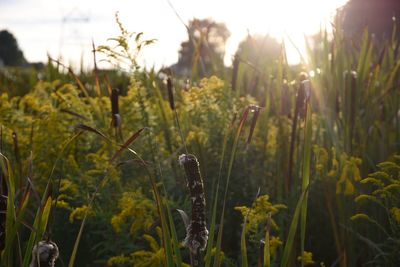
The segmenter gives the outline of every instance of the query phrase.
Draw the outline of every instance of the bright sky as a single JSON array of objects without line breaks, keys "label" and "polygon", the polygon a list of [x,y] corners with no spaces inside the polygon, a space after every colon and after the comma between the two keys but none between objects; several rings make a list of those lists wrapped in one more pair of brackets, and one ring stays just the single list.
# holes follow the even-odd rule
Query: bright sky
[{"label": "bright sky", "polygon": [[[0,0],[0,29],[7,29],[15,35],[28,61],[45,61],[48,53],[55,58],[62,54],[65,62],[78,67],[82,54],[86,65],[90,65],[92,60],[91,47],[92,38],[96,45],[105,44],[107,38],[117,36],[119,32],[115,20],[115,12],[119,11],[122,22],[129,31],[144,32],[146,40],[154,38],[158,41],[143,51],[139,62],[149,67],[155,65],[157,68],[175,63],[178,59],[178,51],[181,42],[187,39],[187,33],[185,28],[169,5],[167,0],[115,0],[111,1],[95,0]],[[299,56],[295,49],[289,44],[288,37],[296,44],[300,50],[304,50],[304,34],[311,34],[319,31],[320,26],[329,26],[336,9],[346,3],[346,0],[202,0],[169,0],[182,19],[186,22],[193,18],[212,18],[218,22],[224,22],[230,31],[231,35],[226,45],[225,63],[230,66],[232,56],[235,52],[240,41],[244,39],[249,31],[252,34],[270,34],[279,40],[284,39],[287,47],[288,58],[291,63],[299,62]]]}]

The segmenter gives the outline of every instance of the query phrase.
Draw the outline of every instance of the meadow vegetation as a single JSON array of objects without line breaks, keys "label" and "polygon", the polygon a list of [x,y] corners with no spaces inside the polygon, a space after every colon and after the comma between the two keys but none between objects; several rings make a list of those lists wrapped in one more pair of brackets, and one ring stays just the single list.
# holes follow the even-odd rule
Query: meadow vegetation
[{"label": "meadow vegetation", "polygon": [[[284,44],[271,48],[274,52],[257,58],[257,38],[248,37],[238,49],[231,68],[220,66],[215,75],[202,76],[192,72],[189,81],[166,70],[161,72],[141,68],[135,60],[139,52],[155,40],[143,40],[142,34],[130,33],[119,23],[122,34],[96,49],[116,65],[114,70],[76,73],[56,60],[50,59],[44,70],[1,69],[0,81],[1,167],[1,266],[29,266],[32,250],[40,240],[51,240],[57,244],[60,253],[56,266],[279,266],[398,266],[400,257],[400,62],[398,37],[394,29],[392,37],[376,44],[366,30],[361,40],[352,43],[342,35],[340,25],[335,26],[332,37],[326,30],[307,40],[308,53],[301,64],[292,66],[287,63]],[[206,204],[204,208],[208,242],[204,250],[189,250],[185,237],[187,226],[196,210],[192,206],[196,193],[203,194]],[[203,193],[190,191],[190,179],[194,172],[180,166],[178,159],[181,154],[193,154],[198,160]],[[192,40],[195,53],[202,47],[201,40]]]}]

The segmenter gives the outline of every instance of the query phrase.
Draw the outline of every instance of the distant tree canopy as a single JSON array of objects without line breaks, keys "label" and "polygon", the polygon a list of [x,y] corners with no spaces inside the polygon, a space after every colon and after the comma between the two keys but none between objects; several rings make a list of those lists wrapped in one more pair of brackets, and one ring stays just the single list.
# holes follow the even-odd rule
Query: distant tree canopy
[{"label": "distant tree canopy", "polygon": [[242,88],[245,92],[257,97],[256,92],[261,91],[256,89],[265,85],[266,80],[265,73],[270,73],[271,69],[276,66],[275,62],[278,61],[282,51],[282,45],[269,35],[248,35],[239,45],[234,57],[232,67],[232,89],[235,90]]},{"label": "distant tree canopy", "polygon": [[181,43],[178,62],[172,68],[174,72],[180,75],[192,75],[204,76],[209,75],[219,69],[223,64],[223,60],[225,48],[225,44],[230,35],[229,31],[224,23],[218,23],[210,19],[194,19],[189,22],[187,29],[188,31],[188,40]]},{"label": "distant tree canopy", "polygon": [[23,52],[19,49],[17,41],[13,35],[14,34],[12,34],[6,30],[2,30],[1,32],[0,30],[0,59],[6,67],[7,66],[20,66],[26,63],[26,60],[23,55]]},{"label": "distant tree canopy", "polygon": [[236,54],[240,56],[240,59],[248,62],[256,66],[260,66],[264,63],[270,63],[274,60],[277,60],[279,57],[281,49],[281,45],[274,38],[269,35],[248,35],[239,45]]},{"label": "distant tree canopy", "polygon": [[339,10],[338,15],[339,20],[342,24],[345,36],[352,38],[359,38],[362,34],[365,27],[368,27],[368,31],[379,39],[390,37],[393,29],[394,22],[393,18],[395,18],[396,27],[398,32],[400,25],[400,0],[351,0]]}]

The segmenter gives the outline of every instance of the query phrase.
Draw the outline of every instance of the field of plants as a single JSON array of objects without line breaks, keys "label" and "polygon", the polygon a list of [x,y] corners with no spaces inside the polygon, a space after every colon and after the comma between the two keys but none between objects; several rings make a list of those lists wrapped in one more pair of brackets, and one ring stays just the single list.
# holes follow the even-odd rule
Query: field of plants
[{"label": "field of plants", "polygon": [[166,69],[160,72],[143,68],[135,61],[139,52],[154,41],[131,33],[120,24],[121,35],[94,50],[94,64],[100,53],[117,66],[112,70],[75,71],[58,60],[50,59],[43,70],[4,68],[0,70],[0,139],[1,163],[0,236],[1,266],[53,266],[53,257],[57,266],[244,266],[400,266],[400,58],[397,32],[379,43],[365,31],[359,42],[347,42],[338,24],[331,37],[325,29],[308,41],[308,54],[303,56],[303,63],[293,66],[287,63],[284,43],[278,47],[276,58],[255,57],[250,37],[237,53],[230,68],[215,64],[203,75],[197,67],[201,60],[196,49],[192,59],[191,77],[181,77]]}]

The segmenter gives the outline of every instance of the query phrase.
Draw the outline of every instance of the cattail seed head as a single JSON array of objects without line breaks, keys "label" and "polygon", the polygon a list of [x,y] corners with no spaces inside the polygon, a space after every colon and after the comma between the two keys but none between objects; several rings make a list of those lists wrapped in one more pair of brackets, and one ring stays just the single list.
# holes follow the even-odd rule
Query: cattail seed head
[{"label": "cattail seed head", "polygon": [[112,126],[116,128],[117,128],[120,126],[121,122],[121,118],[119,112],[119,90],[117,89],[112,89],[111,94],[111,101],[112,119]]},{"label": "cattail seed head", "polygon": [[311,85],[310,81],[306,79],[306,80],[301,81],[300,84],[297,95],[296,105],[298,106],[298,114],[302,117],[306,116],[305,115],[305,111],[306,103],[310,100],[311,94]]},{"label": "cattail seed head", "polygon": [[299,81],[301,82],[308,79],[308,74],[305,72],[301,72],[299,75]]},{"label": "cattail seed head", "polygon": [[175,108],[174,98],[173,89],[173,85],[171,77],[168,77],[167,80],[167,87],[169,103],[171,110],[174,110]]},{"label": "cattail seed head", "polygon": [[59,255],[59,251],[57,246],[54,242],[50,241],[43,240],[34,246],[34,247],[32,251],[32,259],[30,264],[29,267],[53,267],[55,266],[55,262]]},{"label": "cattail seed head", "polygon": [[350,134],[349,138],[351,139],[356,116],[357,104],[357,73],[354,71],[345,71],[344,73],[345,87],[345,114],[348,125],[349,123],[350,129]]},{"label": "cattail seed head", "polygon": [[233,62],[232,65],[232,75],[231,86],[233,91],[237,90],[236,89],[237,77],[238,77],[239,65],[240,61],[239,59],[239,55],[236,53],[234,56]]},{"label": "cattail seed head", "polygon": [[111,96],[111,104],[112,114],[119,114],[119,90],[117,89],[112,89]]},{"label": "cattail seed head", "polygon": [[255,105],[252,105],[248,108],[250,108],[250,111],[254,113],[252,120],[250,129],[249,134],[247,141],[247,144],[250,144],[254,131],[257,121],[259,114],[261,108],[259,106]]},{"label": "cattail seed head", "polygon": [[281,106],[281,115],[286,116],[290,118],[290,108],[289,91],[289,87],[286,80],[283,81],[282,89]]},{"label": "cattail seed head", "polygon": [[205,212],[205,207],[206,203],[204,191],[203,181],[201,175],[197,158],[193,155],[189,154],[184,154],[179,157],[179,162],[184,168],[187,180],[187,186],[190,192],[191,201],[192,205],[192,211],[190,223],[188,225],[186,231],[186,237],[183,243],[193,254],[197,254],[199,250],[202,251],[206,248],[208,237],[208,231],[206,227]]},{"label": "cattail seed head", "polygon": [[308,101],[310,99],[311,95],[311,82],[308,80],[303,80],[301,83],[301,85],[304,89],[305,98],[304,101]]},{"label": "cattail seed head", "polygon": [[304,85],[303,87],[301,83],[300,86],[298,88],[296,96],[296,106],[297,106],[299,110],[303,107],[305,96],[305,90]]}]

